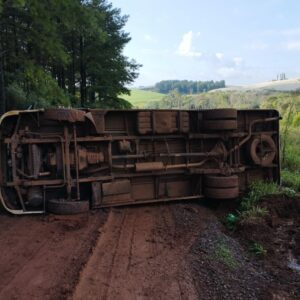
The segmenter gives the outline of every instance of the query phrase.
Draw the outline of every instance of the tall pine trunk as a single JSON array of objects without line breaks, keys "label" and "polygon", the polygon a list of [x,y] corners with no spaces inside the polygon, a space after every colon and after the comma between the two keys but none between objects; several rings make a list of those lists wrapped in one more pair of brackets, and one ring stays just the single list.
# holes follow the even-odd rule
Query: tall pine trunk
[{"label": "tall pine trunk", "polygon": [[80,38],[80,75],[81,79],[80,88],[80,93],[81,105],[83,108],[86,102],[86,70],[84,60],[84,40],[82,36]]}]

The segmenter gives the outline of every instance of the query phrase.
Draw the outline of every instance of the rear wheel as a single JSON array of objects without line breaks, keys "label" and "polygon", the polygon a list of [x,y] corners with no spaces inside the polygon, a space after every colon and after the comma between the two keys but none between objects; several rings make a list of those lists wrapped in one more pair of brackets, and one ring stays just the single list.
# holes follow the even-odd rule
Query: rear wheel
[{"label": "rear wheel", "polygon": [[239,189],[238,176],[234,175],[230,176],[206,176],[204,179],[204,195],[209,198],[216,199],[233,199],[238,197],[239,195]]},{"label": "rear wheel", "polygon": [[48,212],[56,214],[65,215],[70,215],[82,213],[89,211],[89,201],[67,201],[63,199],[52,199],[48,201],[47,210]]},{"label": "rear wheel", "polygon": [[205,182],[205,186],[210,187],[223,188],[238,187],[238,177],[237,175],[227,176],[217,176],[209,175],[211,176],[206,176],[204,182]]}]

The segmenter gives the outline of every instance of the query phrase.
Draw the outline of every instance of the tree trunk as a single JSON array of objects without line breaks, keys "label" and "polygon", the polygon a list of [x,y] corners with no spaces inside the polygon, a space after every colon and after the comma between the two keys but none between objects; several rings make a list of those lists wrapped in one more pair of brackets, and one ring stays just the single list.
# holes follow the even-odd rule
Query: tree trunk
[{"label": "tree trunk", "polygon": [[80,74],[81,78],[80,89],[80,93],[81,105],[83,108],[86,102],[86,71],[84,61],[84,56],[83,58],[84,52],[84,42],[83,37],[80,37]]},{"label": "tree trunk", "polygon": [[[0,57],[0,115],[1,115],[6,112],[6,98],[5,91],[4,78],[3,61],[2,57]],[[1,52],[0,54],[1,56]]]}]

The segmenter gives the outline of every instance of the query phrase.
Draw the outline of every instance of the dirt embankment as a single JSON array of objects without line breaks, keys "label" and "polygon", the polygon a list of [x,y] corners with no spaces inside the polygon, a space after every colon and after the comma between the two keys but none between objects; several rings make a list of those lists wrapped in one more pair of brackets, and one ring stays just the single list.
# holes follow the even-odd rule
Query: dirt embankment
[{"label": "dirt embankment", "polygon": [[78,279],[78,275],[83,265],[88,259],[97,239],[99,227],[105,222],[106,216],[104,212],[101,216],[97,215],[87,214],[79,216],[66,217],[46,216],[32,216],[16,217],[8,215],[0,215],[0,299],[64,299],[73,289]]},{"label": "dirt embankment", "polygon": [[[195,202],[165,204],[111,209],[106,213],[102,211],[69,218],[52,216],[16,218],[0,214],[0,248],[2,254],[0,258],[0,299],[154,299],[296,299],[299,294],[300,274],[289,266],[290,258],[297,258],[299,248],[299,199],[286,200],[265,199],[264,204],[271,213],[260,222],[239,226],[235,232],[229,232],[219,220],[229,211],[227,204],[210,209]],[[250,252],[250,246],[254,241],[261,244],[266,251],[265,255],[258,256]]]}]

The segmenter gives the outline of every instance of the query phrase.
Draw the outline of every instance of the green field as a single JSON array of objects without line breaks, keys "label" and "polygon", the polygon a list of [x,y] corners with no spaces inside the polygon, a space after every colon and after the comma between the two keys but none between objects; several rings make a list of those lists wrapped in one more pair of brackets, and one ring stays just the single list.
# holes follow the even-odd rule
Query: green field
[{"label": "green field", "polygon": [[147,107],[147,104],[151,102],[158,102],[162,100],[166,95],[159,93],[148,91],[137,89],[132,89],[131,91],[131,95],[121,95],[120,97],[128,101],[136,108],[143,108]]}]

